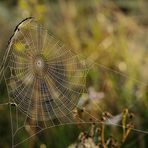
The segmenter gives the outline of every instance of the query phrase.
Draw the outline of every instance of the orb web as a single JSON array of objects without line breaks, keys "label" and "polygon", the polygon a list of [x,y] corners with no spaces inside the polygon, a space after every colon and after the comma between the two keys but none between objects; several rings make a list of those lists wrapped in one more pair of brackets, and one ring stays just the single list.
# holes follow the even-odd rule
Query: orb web
[{"label": "orb web", "polygon": [[[22,142],[27,140],[27,138],[20,142],[19,138],[16,138],[16,135],[24,129],[27,131],[28,129],[33,128],[30,137],[31,137],[42,131],[47,128],[54,127],[58,125],[71,124],[77,123],[79,122],[83,123],[87,122],[79,117],[75,118],[73,115],[74,111],[78,108],[78,104],[79,100],[85,89],[85,81],[88,70],[84,59],[74,52],[66,47],[62,42],[57,39],[45,29],[38,25],[36,21],[32,18],[28,18],[23,21],[17,26],[13,35],[10,39],[7,54],[7,63],[4,77],[6,82],[10,105],[10,112],[12,131],[12,147],[15,147],[21,144]],[[91,115],[87,112],[86,114],[92,119],[96,120],[96,118]]]},{"label": "orb web", "polygon": [[61,42],[51,35],[50,36],[46,30],[36,25],[32,25],[30,21],[28,24],[18,26],[17,31],[12,39],[11,43],[11,52],[9,56],[9,62],[8,67],[11,73],[8,79],[6,79],[8,88],[8,92],[10,97],[12,101],[16,103],[19,110],[34,120],[40,121],[62,117],[68,115],[70,110],[72,110],[76,107],[79,98],[85,87],[85,70],[84,66],[80,63],[78,55],[74,54],[71,50],[67,49]]},{"label": "orb web", "polygon": [[[110,77],[114,78],[115,76],[119,75],[128,79],[128,77],[101,64],[95,63],[91,61],[87,61],[82,58],[71,50],[66,47],[62,42],[57,39],[45,29],[38,25],[32,17],[21,22],[16,28],[14,33],[9,42],[8,51],[4,59],[8,59],[6,68],[5,79],[10,100],[11,104],[10,109],[12,115],[16,114],[15,119],[11,114],[12,134],[12,147],[18,146],[23,142],[34,136],[45,129],[53,127],[60,125],[70,124],[87,123],[94,123],[92,122],[100,123],[100,120],[93,115],[89,113],[89,111],[84,110],[86,116],[79,116],[75,119],[73,116],[75,109],[81,110],[80,106],[81,104],[81,100],[79,100],[83,93],[85,88],[86,75],[91,65],[99,67],[99,73],[106,77]],[[17,141],[17,137],[16,140],[15,139],[16,134],[24,128],[27,132],[31,127],[35,128],[33,133],[27,138],[22,141]],[[102,114],[103,110],[95,100],[96,99],[92,99],[93,104],[95,108],[99,109]],[[102,90],[105,85],[108,85],[108,82],[102,81]],[[116,92],[116,90],[122,89],[122,85],[120,89],[119,87],[114,88]],[[110,92],[109,96],[112,96],[112,92]],[[121,126],[123,125],[117,124],[115,126]],[[112,121],[111,124],[115,125]],[[16,107],[12,107],[13,104]],[[132,92],[130,95],[132,96]]]}]

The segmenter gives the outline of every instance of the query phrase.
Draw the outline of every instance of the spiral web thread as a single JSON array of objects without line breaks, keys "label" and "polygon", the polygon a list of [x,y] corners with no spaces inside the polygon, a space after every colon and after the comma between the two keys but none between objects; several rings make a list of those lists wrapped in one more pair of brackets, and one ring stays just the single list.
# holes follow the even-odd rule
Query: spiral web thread
[{"label": "spiral web thread", "polygon": [[[85,89],[85,78],[90,67],[95,65],[99,66],[100,70],[109,73],[117,74],[122,76],[128,78],[127,76],[120,73],[112,70],[100,64],[90,62],[87,61],[88,66],[87,67],[85,61],[78,55],[74,53],[68,49],[58,40],[45,29],[37,25],[37,24],[31,17],[21,23],[16,27],[15,32],[10,41],[10,52],[8,57],[9,61],[6,70],[5,75],[5,79],[10,100],[8,101],[11,103],[10,107],[10,111],[12,131],[12,147],[16,147],[30,138],[34,136],[38,133],[48,128],[59,126],[67,124],[90,123],[100,123],[100,120],[93,115],[88,111],[84,110],[85,116],[78,115],[74,116],[74,115],[77,110],[81,110],[80,106],[78,106],[79,100],[81,96]],[[23,129],[28,130],[33,129],[34,131],[29,136],[29,137],[21,141],[19,141],[15,138],[16,134],[23,130]],[[103,113],[103,109],[93,100],[91,100],[93,103],[95,108],[98,108]],[[144,133],[144,131],[136,129],[133,130]],[[141,82],[137,82],[143,85],[148,85]],[[12,114],[15,114],[15,118],[12,118]],[[120,124],[115,126],[121,126]]]}]

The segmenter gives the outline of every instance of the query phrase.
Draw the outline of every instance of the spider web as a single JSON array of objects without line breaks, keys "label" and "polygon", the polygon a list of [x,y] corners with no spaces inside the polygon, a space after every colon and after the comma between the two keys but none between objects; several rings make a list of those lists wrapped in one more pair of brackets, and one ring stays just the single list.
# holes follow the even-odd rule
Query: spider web
[{"label": "spider web", "polygon": [[[28,18],[17,26],[14,34],[11,38],[9,45],[10,52],[5,53],[9,60],[6,66],[5,75],[4,75],[9,97],[10,109],[11,124],[12,130],[12,147],[16,147],[42,131],[46,129],[67,124],[90,123],[99,123],[101,122],[98,117],[91,114],[89,109],[84,111],[85,115],[77,114],[77,110],[81,111],[82,107],[80,104],[79,99],[86,90],[85,86],[86,80],[86,76],[91,68],[98,66],[101,73],[108,76],[119,75],[124,78],[131,79],[125,75],[109,68],[101,64],[95,63],[89,60],[85,60],[79,55],[73,52],[51,34],[49,34],[47,30],[38,25],[32,18]],[[23,130],[23,129],[32,131],[27,138],[22,140],[15,138],[17,133],[19,135]],[[98,105],[98,102],[92,99],[95,108],[99,109],[102,114],[103,108]],[[148,85],[133,79],[132,80],[137,82],[142,85]],[[132,129],[139,132],[145,132],[137,129]],[[106,82],[103,82],[102,86],[106,86]],[[108,94],[112,97],[112,92]],[[117,86],[114,90],[118,90]],[[122,126],[117,124],[116,124],[116,126]],[[74,115],[76,111],[76,117]],[[111,124],[115,124],[112,121]],[[131,96],[132,94],[128,95]]]}]

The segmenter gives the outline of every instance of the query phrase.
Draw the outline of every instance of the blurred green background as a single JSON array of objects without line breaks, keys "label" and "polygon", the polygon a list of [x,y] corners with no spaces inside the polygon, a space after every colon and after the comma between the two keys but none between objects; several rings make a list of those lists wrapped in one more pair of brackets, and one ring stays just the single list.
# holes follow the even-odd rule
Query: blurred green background
[{"label": "blurred green background", "polygon": [[[22,20],[27,17],[32,16],[34,17],[58,38],[64,42],[69,47],[77,53],[84,56],[88,61],[90,60],[96,63],[89,71],[87,78],[87,98],[84,97],[80,98],[82,104],[89,110],[99,118],[102,111],[107,111],[114,115],[120,114],[125,107],[135,114],[135,120],[134,122],[135,128],[148,132],[148,2],[145,0],[0,0],[0,45],[1,61],[4,52],[5,52],[7,43],[16,25]],[[63,148],[67,147],[76,141],[80,132],[84,130],[83,125],[79,126],[75,125],[66,125],[56,128],[48,129],[36,136],[33,144],[27,141],[18,146],[22,148],[32,147],[39,148]],[[0,106],[0,148],[7,148],[11,147],[11,132],[9,112],[9,106],[5,105]],[[122,147],[133,148],[144,148],[148,147],[148,135],[133,130]],[[8,101],[8,98],[5,84],[3,80],[0,86],[0,102],[4,103]],[[118,139],[121,135],[122,130],[118,127],[111,127],[111,129],[105,132],[105,135],[113,135]],[[98,105],[102,107],[101,111],[90,102],[92,98]],[[19,138],[24,139],[28,134],[27,132],[23,132]],[[85,100],[89,100],[87,104]]]}]

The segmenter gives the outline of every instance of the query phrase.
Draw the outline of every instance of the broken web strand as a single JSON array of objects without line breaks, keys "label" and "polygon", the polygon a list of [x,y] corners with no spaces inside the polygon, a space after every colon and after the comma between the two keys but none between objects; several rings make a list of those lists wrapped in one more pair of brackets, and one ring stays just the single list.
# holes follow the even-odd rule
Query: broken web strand
[{"label": "broken web strand", "polygon": [[[73,123],[72,122],[68,124],[74,124],[74,123],[76,124],[77,122],[73,122]],[[58,125],[54,125],[50,127],[53,127]],[[81,123],[87,123],[87,122],[81,122]],[[62,125],[62,124],[59,124],[59,125]],[[66,124],[65,122],[64,124]],[[111,69],[110,69],[111,70]],[[27,116],[26,117],[27,117]],[[89,122],[88,122],[89,123]]]}]

